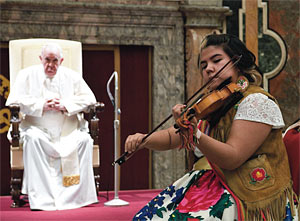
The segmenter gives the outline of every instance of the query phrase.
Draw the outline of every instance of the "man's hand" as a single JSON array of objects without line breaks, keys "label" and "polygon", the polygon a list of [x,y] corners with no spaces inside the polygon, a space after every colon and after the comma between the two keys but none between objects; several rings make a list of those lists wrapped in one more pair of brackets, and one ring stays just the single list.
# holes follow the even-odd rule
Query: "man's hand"
[{"label": "man's hand", "polygon": [[64,106],[60,103],[60,99],[56,98],[52,99],[50,99],[45,102],[43,110],[46,111],[52,110],[57,111],[65,112],[67,111],[65,107],[66,106]]}]

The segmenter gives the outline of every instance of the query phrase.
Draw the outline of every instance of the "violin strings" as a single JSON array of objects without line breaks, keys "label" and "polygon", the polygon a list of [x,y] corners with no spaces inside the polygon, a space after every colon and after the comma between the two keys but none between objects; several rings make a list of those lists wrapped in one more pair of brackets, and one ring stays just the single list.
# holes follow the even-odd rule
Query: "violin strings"
[{"label": "violin strings", "polygon": [[235,66],[240,59],[240,56],[236,61],[231,63],[227,66],[219,73],[217,73],[214,77],[211,82],[209,82],[205,89],[209,90],[208,89],[208,87],[212,85],[210,84],[213,84],[217,79],[218,81],[217,77],[221,76],[223,74],[227,71],[231,69],[231,68]]},{"label": "violin strings", "polygon": [[[198,91],[195,93],[197,94],[205,90],[206,90],[205,93],[202,93],[193,100],[190,105],[187,106],[183,111],[180,116],[182,116],[191,106],[200,101],[203,96],[209,92],[208,88],[217,80],[219,76],[220,76],[227,71],[233,67],[240,61],[241,57],[241,54],[240,56],[236,56],[231,59],[220,69],[212,79],[208,82]],[[193,97],[193,96],[186,102],[186,103],[190,101]],[[232,63],[233,59],[237,59],[234,62],[233,61]]]}]

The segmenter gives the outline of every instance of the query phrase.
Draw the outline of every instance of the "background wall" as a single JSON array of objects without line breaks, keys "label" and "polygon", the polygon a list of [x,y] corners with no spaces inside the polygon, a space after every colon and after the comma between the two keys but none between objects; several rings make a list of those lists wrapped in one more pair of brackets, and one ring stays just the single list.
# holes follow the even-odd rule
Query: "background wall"
[{"label": "background wall", "polygon": [[269,3],[269,27],[278,33],[283,39],[286,45],[288,53],[286,65],[279,75],[270,80],[270,92],[277,98],[282,111],[286,126],[288,126],[298,119],[300,118],[300,70],[299,60],[300,50],[299,38],[300,32],[299,27],[300,29],[299,18],[300,2],[295,0],[280,1],[272,0]]}]

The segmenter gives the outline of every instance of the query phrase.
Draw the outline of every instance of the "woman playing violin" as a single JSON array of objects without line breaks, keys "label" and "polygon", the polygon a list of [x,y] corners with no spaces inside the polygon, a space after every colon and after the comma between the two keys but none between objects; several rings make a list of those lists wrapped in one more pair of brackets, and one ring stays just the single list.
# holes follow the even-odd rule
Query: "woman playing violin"
[{"label": "woman playing violin", "polygon": [[[186,220],[190,219],[209,220],[284,220],[293,217],[297,220],[298,214],[297,209],[298,201],[293,192],[287,154],[283,143],[281,130],[284,126],[283,118],[276,100],[259,86],[261,82],[261,75],[258,68],[255,64],[255,57],[237,37],[225,34],[217,35],[213,34],[206,37],[201,47],[200,62],[200,69],[204,82],[211,82],[208,86],[209,91],[219,90],[220,85],[228,79],[237,85],[240,96],[234,96],[230,101],[222,103],[222,107],[203,119],[191,114],[183,121],[183,112],[187,106],[179,103],[172,108],[173,117],[177,123],[177,128],[173,127],[155,132],[144,140],[145,134],[137,133],[128,137],[125,144],[125,149],[128,153],[132,153],[138,149],[146,148],[160,151],[183,147],[193,151],[195,156],[195,162],[192,170],[160,193],[134,216],[134,220]],[[232,63],[230,68],[214,77],[223,66],[228,62]],[[240,57],[239,62],[229,62],[236,56]]]}]

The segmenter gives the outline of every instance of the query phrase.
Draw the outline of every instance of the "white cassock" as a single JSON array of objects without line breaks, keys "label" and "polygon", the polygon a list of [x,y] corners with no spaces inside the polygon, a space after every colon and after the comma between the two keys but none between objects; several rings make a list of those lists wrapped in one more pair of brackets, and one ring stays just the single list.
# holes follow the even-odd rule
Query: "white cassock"
[{"label": "white cassock", "polygon": [[[24,171],[22,189],[22,194],[28,194],[29,201],[31,209],[47,210],[58,210],[78,208],[90,204],[98,202],[95,185],[92,162],[93,146],[93,141],[88,132],[88,124],[80,112],[84,111],[88,105],[94,104],[96,101],[94,94],[79,74],[67,68],[60,66],[55,76],[51,79],[46,76],[42,65],[35,65],[20,71],[7,99],[6,105],[16,103],[20,104],[21,112],[24,116],[20,126],[21,141],[23,144],[23,149]],[[47,111],[43,112],[43,106],[46,99],[56,98],[60,99],[61,103],[66,107],[68,113],[64,113],[57,111]]]}]

